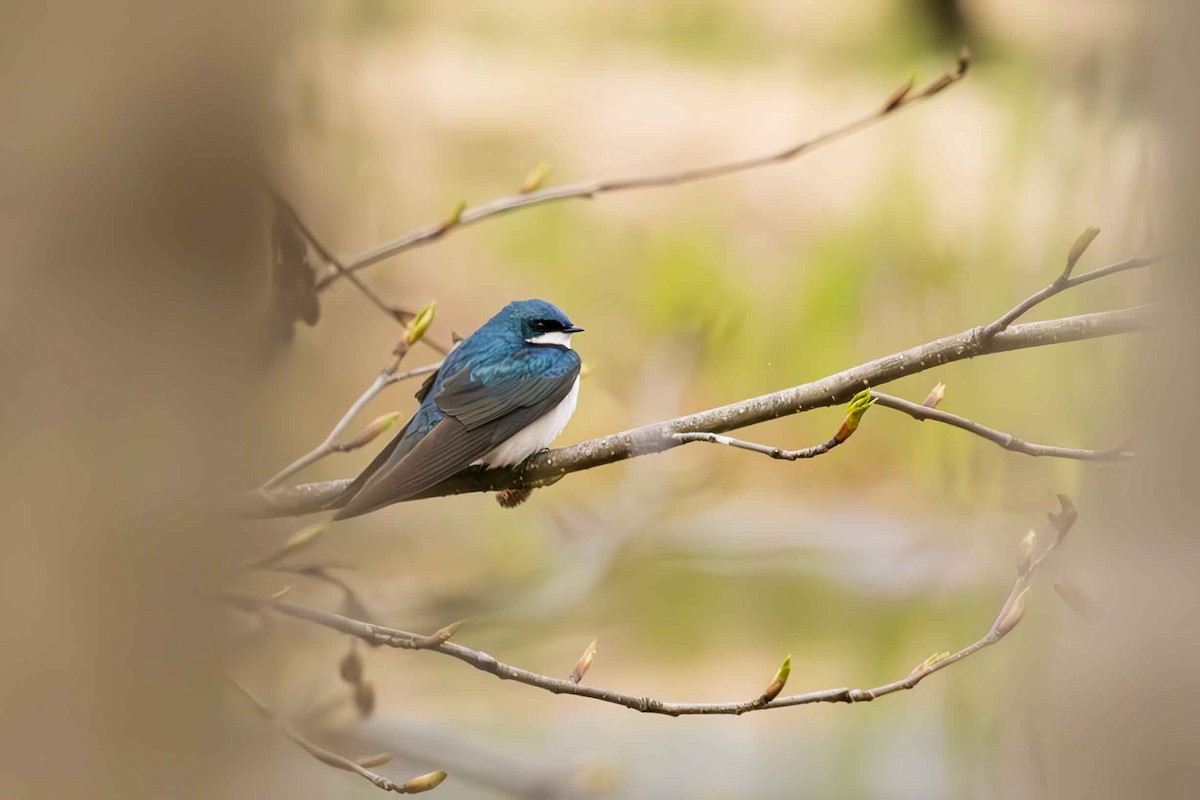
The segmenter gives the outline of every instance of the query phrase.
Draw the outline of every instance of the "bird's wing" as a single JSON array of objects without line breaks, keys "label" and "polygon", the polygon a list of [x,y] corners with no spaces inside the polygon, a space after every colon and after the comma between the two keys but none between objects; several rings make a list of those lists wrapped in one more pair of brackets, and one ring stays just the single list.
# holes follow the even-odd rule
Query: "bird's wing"
[{"label": "bird's wing", "polygon": [[[408,499],[456,474],[553,409],[568,395],[579,373],[579,358],[557,359],[530,375],[525,369],[513,369],[525,357],[522,351],[501,362],[475,369],[465,368],[447,378],[433,399],[446,416],[410,450],[399,458],[378,468],[338,514],[339,519],[360,515],[388,504]],[[495,381],[488,378],[507,372],[525,373],[524,377]]]},{"label": "bird's wing", "polygon": [[[344,508],[350,501],[378,471],[386,466],[410,432],[413,424],[419,417],[419,411],[397,432],[389,442],[342,492],[326,505],[326,509],[335,509]],[[424,401],[438,377],[440,370],[435,370],[427,376],[414,396],[420,402]],[[410,448],[402,448],[398,457],[402,457]]]}]

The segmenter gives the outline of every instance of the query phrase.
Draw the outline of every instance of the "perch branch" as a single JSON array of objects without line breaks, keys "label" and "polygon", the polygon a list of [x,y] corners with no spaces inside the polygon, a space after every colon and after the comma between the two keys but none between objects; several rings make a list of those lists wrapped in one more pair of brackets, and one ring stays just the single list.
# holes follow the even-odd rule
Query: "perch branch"
[{"label": "perch branch", "polygon": [[[945,364],[989,354],[1124,334],[1148,328],[1153,317],[1146,306],[1079,315],[1055,320],[1012,325],[985,341],[978,336],[976,327],[877,359],[809,383],[535,455],[517,468],[486,470],[470,469],[430,489],[422,497],[540,487],[555,483],[567,474],[679,447],[678,433],[721,433],[813,409],[844,403],[865,386],[877,386]],[[241,511],[250,516],[293,516],[324,510],[350,482],[346,478],[245,495]]]},{"label": "perch branch", "polygon": [[282,723],[270,709],[236,681],[229,681],[254,705],[259,714],[274,724],[282,734],[292,741],[318,761],[334,768],[353,773],[369,781],[379,789],[404,794],[417,794],[436,788],[447,776],[444,771],[438,771],[419,776],[400,784],[368,769],[355,761],[328,750],[309,740]]},{"label": "perch branch", "polygon": [[339,262],[331,261],[336,269],[317,283],[317,291],[322,291],[338,279],[411,249],[434,242],[453,230],[514,210],[570,199],[591,199],[601,194],[690,183],[789,161],[872,126],[899,110],[935,95],[958,82],[965,76],[970,57],[965,48],[960,54],[954,71],[943,74],[925,86],[914,90],[911,81],[900,88],[882,105],[868,114],[818,136],[769,154],[710,166],[635,178],[587,182],[522,192],[468,208],[460,206],[446,219],[426,226],[359,256],[336,268]]},{"label": "perch branch", "polygon": [[836,688],[779,697],[790,667],[789,658],[765,693],[746,701],[711,703],[670,702],[589,685],[570,679],[556,678],[503,663],[487,653],[446,640],[438,641],[440,635],[424,636],[270,598],[260,600],[239,596],[224,598],[241,606],[255,602],[281,613],[357,637],[372,645],[384,645],[400,649],[425,649],[455,658],[481,671],[556,694],[570,694],[621,706],[641,712],[672,716],[693,715],[738,715],[754,711],[820,703],[847,703],[866,702],[916,686],[928,676],[998,642],[1015,628],[1024,616],[1026,594],[1037,569],[1068,533],[1077,515],[1069,499],[1060,495],[1061,512],[1049,515],[1055,530],[1049,542],[1037,553],[1037,535],[1031,531],[1022,541],[1018,553],[1017,578],[997,617],[984,636],[954,653],[937,654],[919,664],[904,678],[868,689]]}]

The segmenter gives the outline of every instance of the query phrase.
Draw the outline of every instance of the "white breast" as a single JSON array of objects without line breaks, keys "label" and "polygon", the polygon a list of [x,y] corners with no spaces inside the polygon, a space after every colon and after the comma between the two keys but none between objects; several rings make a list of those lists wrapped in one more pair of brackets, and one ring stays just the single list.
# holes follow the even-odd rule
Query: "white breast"
[{"label": "white breast", "polygon": [[561,433],[575,410],[579,391],[579,378],[577,377],[568,395],[552,410],[514,435],[482,458],[477,462],[489,467],[513,466],[522,462],[531,455],[544,449]]}]

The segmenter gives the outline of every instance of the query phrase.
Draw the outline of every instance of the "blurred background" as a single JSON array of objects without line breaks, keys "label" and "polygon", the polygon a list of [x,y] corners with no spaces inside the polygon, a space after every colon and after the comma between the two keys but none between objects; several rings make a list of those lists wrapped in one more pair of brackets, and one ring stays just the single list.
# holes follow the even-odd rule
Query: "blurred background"
[{"label": "blurred background", "polygon": [[[329,250],[348,259],[468,205],[510,194],[544,161],[550,184],[659,173],[764,153],[824,132],[877,107],[912,74],[925,81],[951,69],[963,44],[975,55],[966,81],[862,133],[786,164],[710,181],[553,204],[485,221],[359,273],[379,297],[415,308],[437,299],[432,341],[468,334],[512,298],[548,298],[588,330],[575,342],[589,369],[562,445],[763,394],[990,321],[1055,277],[1080,230],[1102,228],[1082,268],[1187,247],[1194,217],[1192,4],[1096,0],[924,0],[414,4],[376,0],[313,0],[303,3],[166,8],[135,2],[54,10],[19,3],[5,34],[5,92],[14,111],[4,155],[4,240],[13,292],[1,294],[9,543],[0,595],[9,611],[0,697],[5,719],[0,795],[372,797],[378,788],[318,763],[271,728],[220,676],[232,675],[298,730],[345,755],[393,751],[392,777],[446,769],[440,798],[846,798],[1188,796],[1196,785],[1194,598],[1188,455],[1194,442],[1194,271],[1179,263],[1086,285],[1035,310],[1042,319],[1163,299],[1162,338],[1121,337],[993,356],[905,378],[885,390],[919,403],[936,381],[947,385],[942,408],[1036,442],[1104,449],[1133,437],[1152,454],[1137,464],[1084,464],[1010,454],[979,438],[878,408],[846,446],[818,460],[784,463],[725,448],[695,446],[572,475],[511,511],[481,494],[408,503],[338,525],[286,563],[323,566],[342,583],[238,568],[276,548],[308,521],[231,519],[224,498],[257,485],[318,443],[385,365],[402,329],[343,280],[321,294],[317,324],[267,332],[270,210],[263,179],[277,187]],[[359,611],[384,624],[423,632],[469,617],[456,638],[524,668],[564,677],[593,637],[599,650],[586,682],[667,700],[722,701],[754,698],[791,653],[790,691],[888,683],[933,653],[962,647],[985,633],[1013,581],[1017,541],[1056,507],[1057,492],[1077,499],[1080,525],[1040,575],[1019,633],[910,691],[862,706],[813,706],[731,717],[668,719],[503,682],[442,656],[358,648],[376,700],[366,714],[338,673],[347,637],[295,621],[226,610],[197,598],[232,586],[331,610]],[[758,426],[738,435],[789,449],[828,440],[844,411],[829,408]],[[320,461],[293,480],[353,477],[382,440]],[[414,409],[414,383],[389,387],[359,417]],[[1086,620],[1058,599],[1056,581],[1090,597]],[[405,368],[439,358],[418,346]]]}]

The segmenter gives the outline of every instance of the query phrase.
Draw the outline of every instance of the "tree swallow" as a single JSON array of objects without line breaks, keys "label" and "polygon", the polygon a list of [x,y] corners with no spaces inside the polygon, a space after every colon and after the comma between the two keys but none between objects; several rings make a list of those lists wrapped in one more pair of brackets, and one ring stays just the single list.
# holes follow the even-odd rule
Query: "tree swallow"
[{"label": "tree swallow", "polygon": [[439,370],[429,376],[415,396],[421,402],[414,416],[338,499],[347,500],[334,519],[352,518],[412,497],[474,464],[489,467],[514,466],[547,447],[561,433],[576,407],[581,361],[570,345],[572,336],[582,330],[554,305],[537,299],[512,302],[450,352]]}]

